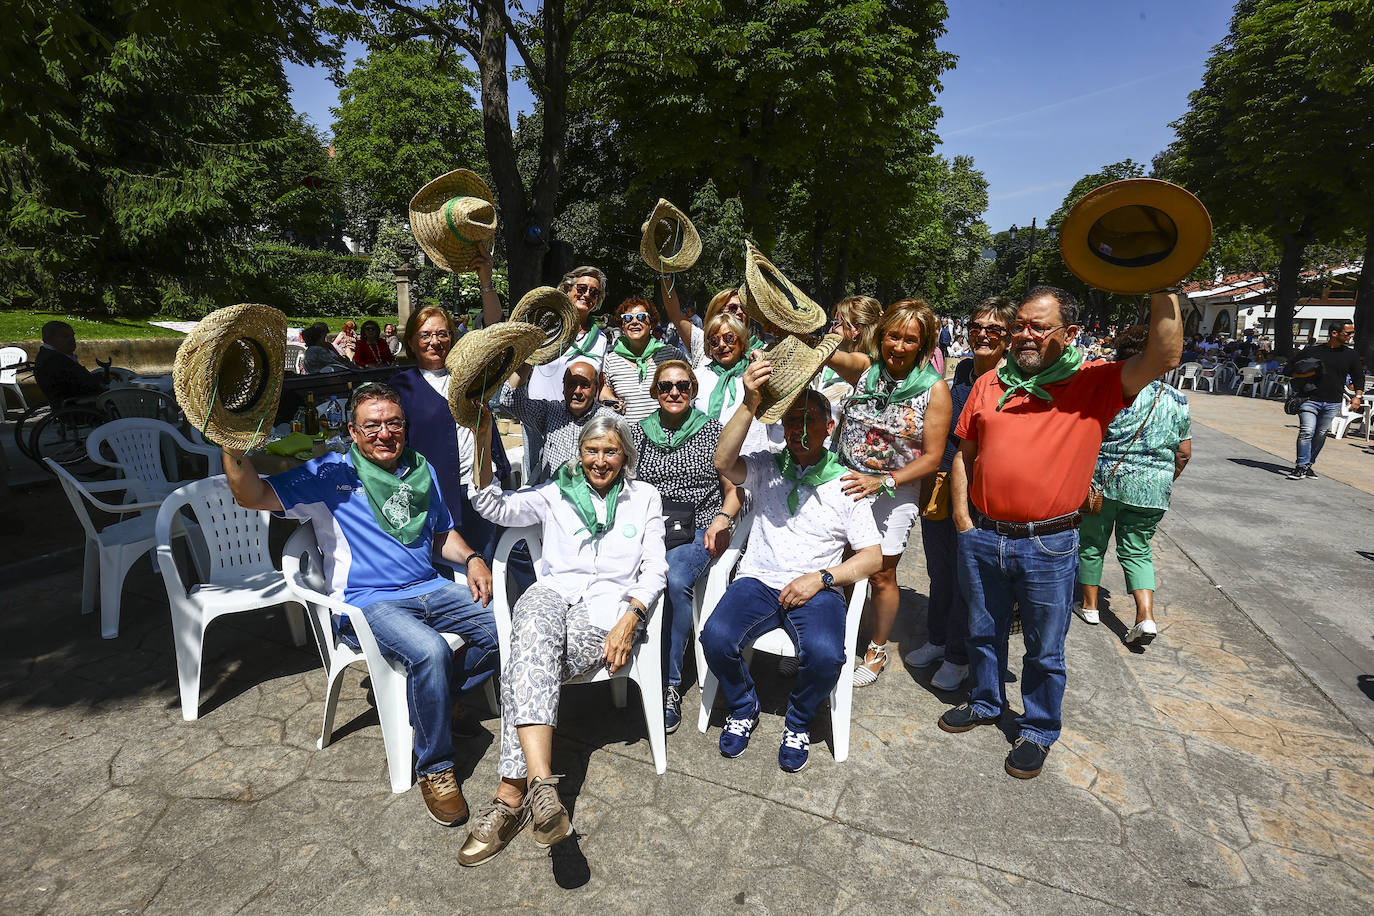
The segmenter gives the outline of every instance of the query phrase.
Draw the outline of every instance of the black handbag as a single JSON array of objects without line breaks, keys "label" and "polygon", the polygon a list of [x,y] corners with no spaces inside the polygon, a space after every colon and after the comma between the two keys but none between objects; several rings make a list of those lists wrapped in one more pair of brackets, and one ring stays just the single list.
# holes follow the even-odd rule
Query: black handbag
[{"label": "black handbag", "polygon": [[665,535],[665,549],[672,549],[692,542],[695,536],[695,507],[692,503],[663,499],[662,504],[664,513]]}]

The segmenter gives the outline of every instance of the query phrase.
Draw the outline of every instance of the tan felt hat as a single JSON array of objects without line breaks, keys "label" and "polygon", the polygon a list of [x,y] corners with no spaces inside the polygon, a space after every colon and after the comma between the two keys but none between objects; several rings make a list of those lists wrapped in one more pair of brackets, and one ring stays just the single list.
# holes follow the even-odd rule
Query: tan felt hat
[{"label": "tan felt hat", "polygon": [[446,368],[450,371],[448,397],[451,414],[458,424],[475,430],[479,417],[477,402],[486,403],[513,372],[526,362],[545,341],[545,332],[539,326],[522,322],[506,321],[462,335],[446,357]]},{"label": "tan felt hat", "polygon": [[791,282],[750,242],[746,241],[745,258],[745,282],[741,292],[741,301],[746,313],[767,327],[772,326],[790,334],[810,334],[825,325],[827,320],[822,308]]},{"label": "tan felt hat", "polygon": [[1060,227],[1059,242],[1061,255],[1068,269],[1088,286],[1123,295],[1139,295],[1172,287],[1194,270],[1206,255],[1212,236],[1212,223],[1206,207],[1195,196],[1179,186],[1157,179],[1129,179],[1106,184],[1088,193],[1071,209]]},{"label": "tan felt hat", "polygon": [[795,336],[789,335],[777,341],[762,354],[762,358],[771,363],[771,372],[761,392],[762,397],[756,416],[761,423],[770,424],[780,421],[796,399],[818,373],[843,340],[840,334],[826,334],[814,348]]},{"label": "tan felt hat", "polygon": [[268,440],[280,399],[285,366],[286,320],[282,312],[267,305],[241,304],[216,310],[200,321],[182,342],[175,357],[173,375],[175,399],[190,422],[200,429],[207,440],[231,449],[246,451]]},{"label": "tan felt hat", "polygon": [[546,286],[533,288],[521,298],[511,315],[510,321],[537,325],[544,332],[544,344],[527,359],[530,364],[536,366],[543,365],[556,359],[568,348],[578,331],[579,317],[576,307],[567,294],[555,288]]},{"label": "tan felt hat", "polygon": [[432,180],[416,193],[410,203],[410,226],[415,239],[436,265],[451,272],[464,272],[477,253],[479,243],[485,243],[489,253],[498,223],[492,191],[479,176],[467,169],[458,169]]},{"label": "tan felt hat", "polygon": [[666,199],[660,199],[646,222],[641,227],[642,235],[640,253],[648,265],[661,275],[685,271],[695,264],[701,253],[702,247],[699,235],[686,215]]}]

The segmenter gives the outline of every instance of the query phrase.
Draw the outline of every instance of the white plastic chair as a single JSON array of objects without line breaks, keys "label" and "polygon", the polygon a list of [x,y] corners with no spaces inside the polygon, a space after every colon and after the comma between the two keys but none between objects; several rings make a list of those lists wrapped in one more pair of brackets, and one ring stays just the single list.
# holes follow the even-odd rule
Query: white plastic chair
[{"label": "white plastic chair", "polygon": [[1266,374],[1262,397],[1272,397],[1277,388],[1279,396],[1285,398],[1289,397],[1291,378],[1276,371]]},{"label": "white plastic chair", "polygon": [[1335,439],[1340,439],[1344,437],[1352,423],[1357,422],[1364,424],[1367,442],[1370,437],[1370,419],[1371,409],[1374,405],[1364,401],[1358,409],[1352,409],[1349,404],[1355,393],[1349,386],[1345,386],[1341,410],[1333,419],[1330,429]]},{"label": "white plastic chair", "polygon": [[[832,743],[835,762],[844,762],[848,757],[851,726],[853,683],[852,670],[847,666],[842,670],[831,696]],[[733,576],[735,561],[726,559],[728,554],[739,555],[737,544],[742,544],[752,523],[752,517],[742,517],[730,547],[713,568],[709,576],[707,596],[696,622],[696,637],[699,648],[702,630]],[[763,634],[743,647],[746,665],[750,660],[754,651],[761,651],[784,657],[796,657],[796,648],[784,629],[776,628]],[[698,660],[701,670],[705,672],[702,684],[698,728],[701,733],[707,732],[711,715],[719,689],[718,679],[704,662],[704,657],[698,647]],[[856,644],[860,621],[868,594],[868,585],[866,581],[854,585],[847,609],[844,642],[847,650]]]},{"label": "white plastic chair", "polygon": [[[666,742],[662,678],[662,600],[661,595],[650,608],[645,640],[633,648],[630,661],[613,674],[602,665],[593,672],[565,682],[564,686],[610,681],[614,705],[620,709],[627,705],[627,680],[634,680],[639,689],[652,757],[657,775],[666,773]],[[507,529],[498,541],[493,564],[493,598],[491,606],[495,617],[503,669],[507,661],[511,643],[511,610],[515,602],[510,599],[507,583],[507,563],[511,549],[520,540],[526,540],[537,570],[542,551],[542,526]]]},{"label": "white plastic chair", "polygon": [[[1190,387],[1196,389],[1201,370],[1201,365],[1196,362],[1184,363],[1178,367],[1178,374],[1176,387],[1180,390]],[[1187,384],[1191,382],[1191,386]]]},{"label": "white plastic chair", "polygon": [[285,347],[285,370],[296,375],[304,375],[304,364],[306,348],[300,344],[292,343],[287,343]]},{"label": "white plastic chair", "polygon": [[1246,387],[1250,388],[1252,397],[1258,397],[1263,380],[1263,371],[1261,367],[1255,366],[1249,366],[1241,369],[1234,382],[1234,394],[1241,395]]},{"label": "white plastic chair", "polygon": [[[87,454],[92,462],[122,471],[131,493],[139,502],[153,502],[161,500],[186,482],[168,480],[166,468],[175,466],[176,449],[191,453],[204,455],[208,458],[210,475],[222,474],[222,450],[216,445],[191,443],[175,426],[157,419],[137,417],[110,421],[93,430],[87,440]],[[107,457],[105,449],[113,458]]]},{"label": "white plastic chair", "polygon": [[[323,562],[312,524],[307,522],[291,535],[284,548],[281,568],[289,592],[304,605],[324,663],[327,687],[321,733],[316,746],[322,750],[331,740],[342,674],[353,662],[364,661],[369,672],[387,759],[389,778],[393,793],[405,793],[414,782],[413,735],[406,699],[406,672],[403,664],[390,662],[382,655],[365,617],[359,609],[324,594]],[[335,635],[331,617],[336,614],[348,615],[361,649],[355,650]],[[493,710],[498,709],[492,680],[488,680],[485,687],[487,699]],[[441,633],[449,645],[456,650],[465,642],[457,634]]]},{"label": "white plastic chair", "polygon": [[[292,603],[285,613],[295,646],[304,645],[306,634],[303,610],[293,602],[281,573],[274,567],[268,548],[269,512],[242,508],[235,501],[224,476],[216,476],[180,487],[163,501],[155,520],[156,556],[169,599],[183,720],[197,720],[205,632],[211,622],[222,615]],[[181,528],[182,508],[191,510],[204,542],[208,558],[202,583],[190,585],[184,580],[172,549],[173,524]]]},{"label": "white plastic chair", "polygon": [[[130,482],[125,480],[82,482],[51,458],[43,458],[50,470],[59,480],[85,532],[85,549],[82,603],[82,614],[94,612],[97,581],[99,586],[102,636],[107,639],[117,638],[118,632],[122,586],[127,572],[137,560],[156,547],[154,517],[147,511],[159,508],[159,502],[107,503],[94,494],[128,489]],[[137,513],[134,517],[97,528],[89,513],[87,503],[102,511],[116,515]]]},{"label": "white plastic chair", "polygon": [[5,347],[0,349],[0,418],[4,417],[8,409],[4,392],[5,387],[11,389],[17,397],[23,410],[27,410],[28,406],[25,396],[18,382],[18,367],[27,361],[27,355],[25,349],[18,347]]}]

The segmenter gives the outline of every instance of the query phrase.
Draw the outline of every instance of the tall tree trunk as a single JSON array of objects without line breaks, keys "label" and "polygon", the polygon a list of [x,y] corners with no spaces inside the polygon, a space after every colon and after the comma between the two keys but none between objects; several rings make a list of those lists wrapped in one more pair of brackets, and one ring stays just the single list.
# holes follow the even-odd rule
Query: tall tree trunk
[{"label": "tall tree trunk", "polygon": [[567,67],[571,31],[565,23],[565,6],[562,0],[544,0],[542,14],[543,21],[544,85],[542,96],[542,132],[539,145],[540,159],[530,196],[529,220],[543,229],[543,239],[526,245],[531,264],[528,275],[521,275],[518,295],[513,281],[511,296],[521,295],[535,286],[559,279],[542,277],[542,269],[552,230],[565,154],[568,80]]},{"label": "tall tree trunk", "polygon": [[[831,300],[832,304],[845,296],[848,283],[848,274],[851,244],[851,234],[849,228],[845,228],[842,234],[836,260],[834,283],[832,290]],[[817,297],[823,295],[823,287],[818,286],[816,290]]]},{"label": "tall tree trunk", "polygon": [[1276,354],[1290,355],[1294,349],[1292,328],[1298,296],[1300,273],[1309,236],[1306,219],[1298,230],[1282,234],[1282,248],[1277,286],[1274,326]]},{"label": "tall tree trunk", "polygon": [[1356,332],[1356,350],[1361,356],[1367,371],[1374,369],[1374,221],[1371,221],[1367,231],[1362,270],[1356,288],[1355,316]]}]

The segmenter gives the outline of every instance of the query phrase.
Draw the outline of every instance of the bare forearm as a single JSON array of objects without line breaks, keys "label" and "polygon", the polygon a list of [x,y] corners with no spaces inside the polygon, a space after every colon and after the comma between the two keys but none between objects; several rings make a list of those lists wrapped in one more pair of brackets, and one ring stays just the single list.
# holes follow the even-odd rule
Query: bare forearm
[{"label": "bare forearm", "polygon": [[1183,328],[1181,314],[1181,299],[1177,293],[1152,293],[1148,340],[1143,352],[1125,362],[1122,372],[1123,394],[1129,402],[1150,382],[1176,367],[1180,361],[1183,339]]},{"label": "bare forearm", "polygon": [[871,359],[867,354],[837,350],[827,362],[828,366],[838,375],[851,385],[857,385],[860,378],[872,365]]},{"label": "bare forearm", "polygon": [[244,508],[259,510],[281,511],[283,507],[275,491],[264,479],[259,476],[250,458],[246,455],[225,449],[222,455],[223,465],[227,481],[237,503]]},{"label": "bare forearm", "polygon": [[881,545],[872,545],[857,552],[841,564],[829,569],[835,585],[846,586],[868,579],[882,568]]},{"label": "bare forearm", "polygon": [[745,405],[734,414],[722,430],[715,454],[715,468],[727,480],[736,485],[742,484],[746,476],[745,462],[739,456],[748,433],[750,424],[754,418],[754,411],[746,400]]},{"label": "bare forearm", "polygon": [[448,561],[459,564],[465,564],[467,560],[474,552],[469,544],[457,529],[451,529],[439,544],[439,553],[442,558]]},{"label": "bare forearm", "polygon": [[971,466],[973,454],[965,451],[965,444],[961,443],[961,447],[954,456],[950,475],[951,497],[951,511],[956,527],[962,531],[972,526],[972,522],[968,495]]},{"label": "bare forearm", "polygon": [[667,276],[660,279],[660,287],[667,318],[677,328],[684,350],[690,347],[692,330],[694,326],[682,310],[680,300],[676,291],[675,277]]}]

